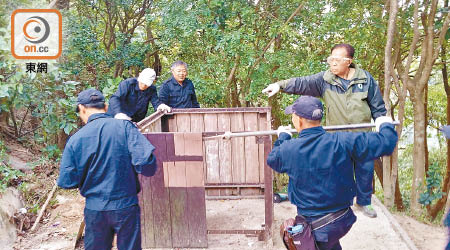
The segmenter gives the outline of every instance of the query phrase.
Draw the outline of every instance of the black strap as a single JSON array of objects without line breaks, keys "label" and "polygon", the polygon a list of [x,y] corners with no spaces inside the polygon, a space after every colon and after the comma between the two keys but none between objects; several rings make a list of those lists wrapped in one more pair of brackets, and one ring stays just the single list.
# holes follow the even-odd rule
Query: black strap
[{"label": "black strap", "polygon": [[343,209],[333,213],[330,213],[318,219],[311,222],[312,231],[313,230],[319,229],[335,221],[343,216],[348,212],[350,208],[347,208]]}]

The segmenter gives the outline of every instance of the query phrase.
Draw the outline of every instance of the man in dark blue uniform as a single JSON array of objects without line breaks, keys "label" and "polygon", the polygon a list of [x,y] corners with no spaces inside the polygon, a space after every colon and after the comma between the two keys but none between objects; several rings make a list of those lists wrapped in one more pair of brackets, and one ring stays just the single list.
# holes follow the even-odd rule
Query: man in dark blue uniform
[{"label": "man in dark blue uniform", "polygon": [[172,64],[171,69],[172,77],[165,81],[161,86],[159,92],[159,100],[163,103],[167,105],[172,108],[200,108],[196,95],[194,86],[191,80],[187,79],[187,64],[182,61],[177,61]]},{"label": "man in dark blue uniform", "polygon": [[292,122],[299,134],[298,138],[291,140],[291,135],[285,127],[280,127],[278,131],[279,136],[267,160],[268,165],[276,171],[282,173],[287,173],[289,177],[288,192],[290,201],[297,206],[298,214],[304,216],[309,223],[332,213],[331,222],[320,228],[313,228],[316,241],[320,249],[341,249],[339,241],[350,229],[356,218],[351,209],[356,189],[353,166],[358,162],[364,162],[382,156],[392,154],[398,138],[390,117],[382,116],[376,119],[377,133],[347,132],[328,133],[320,126],[323,110],[323,106],[319,99],[309,96],[301,96],[294,104],[286,108],[286,114],[292,114]]},{"label": "man in dark blue uniform", "polygon": [[116,92],[111,97],[109,101],[109,105],[108,113],[118,119],[132,120],[134,122],[138,122],[145,118],[150,101],[151,102],[155,110],[160,110],[165,112],[169,112],[172,110],[167,105],[163,104],[159,101],[156,88],[153,84],[156,78],[156,74],[154,70],[150,68],[146,68],[140,73],[138,78],[129,78],[121,82]]},{"label": "man in dark blue uniform", "polygon": [[154,148],[150,143],[138,130],[131,121],[115,119],[105,113],[107,108],[104,101],[104,97],[99,90],[90,89],[80,92],[77,101],[77,111],[81,119],[86,125],[71,137],[66,144],[61,161],[58,185],[65,189],[79,188],[81,195],[86,198],[84,216],[86,225],[85,232],[85,248],[94,250],[105,249],[111,249],[114,234],[117,234],[117,243],[118,249],[141,249],[140,212],[137,195],[140,190],[137,174],[152,176],[156,170],[156,160],[153,154]]}]

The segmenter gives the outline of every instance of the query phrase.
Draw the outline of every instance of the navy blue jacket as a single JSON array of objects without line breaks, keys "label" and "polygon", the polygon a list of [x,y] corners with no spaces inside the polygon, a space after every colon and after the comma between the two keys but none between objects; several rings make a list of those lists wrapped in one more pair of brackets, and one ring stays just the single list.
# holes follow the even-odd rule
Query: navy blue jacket
[{"label": "navy blue jacket", "polygon": [[143,91],[139,89],[137,78],[131,78],[121,81],[117,90],[111,97],[109,101],[109,107],[107,113],[113,116],[119,113],[124,113],[130,117],[131,117],[133,122],[138,122],[145,118],[148,108],[150,101],[152,104],[154,109],[156,110],[160,103],[157,93],[156,87],[153,85]]},{"label": "navy blue jacket", "polygon": [[191,80],[186,78],[183,82],[182,87],[176,80],[172,77],[165,81],[161,86],[159,92],[159,100],[163,103],[173,108],[200,108],[196,95],[194,86]]},{"label": "navy blue jacket", "polygon": [[61,161],[58,182],[59,186],[66,189],[79,188],[81,195],[86,198],[86,208],[98,211],[104,211],[117,210],[138,204],[137,194],[140,190],[137,174],[142,174],[148,176],[154,175],[156,168],[156,159],[153,154],[154,148],[150,143],[138,130],[132,122],[125,120],[114,119],[109,115],[103,113],[90,115],[88,123],[70,138],[65,147]]},{"label": "navy blue jacket", "polygon": [[356,189],[353,170],[354,162],[365,162],[378,157],[391,154],[395,148],[398,137],[393,125],[384,122],[381,126],[379,133],[345,132],[328,133],[320,126],[302,130],[297,139],[290,140],[291,136],[286,133],[281,133],[267,159],[267,164],[276,171],[282,173],[287,173],[289,177],[288,192],[291,203],[297,206],[298,213],[304,216],[313,216],[322,215],[340,210],[351,206]]}]

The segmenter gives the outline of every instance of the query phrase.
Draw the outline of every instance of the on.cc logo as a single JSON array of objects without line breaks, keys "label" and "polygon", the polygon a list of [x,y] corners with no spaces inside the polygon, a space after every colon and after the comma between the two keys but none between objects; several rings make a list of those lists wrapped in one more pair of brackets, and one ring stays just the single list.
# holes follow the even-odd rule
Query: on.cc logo
[{"label": "on.cc logo", "polygon": [[62,17],[60,12],[55,9],[16,9],[11,16],[11,51],[13,56],[18,59],[56,59],[62,54]]},{"label": "on.cc logo", "polygon": [[29,18],[28,18],[26,23],[24,24],[23,31],[26,40],[30,42],[35,44],[44,42],[49,36],[50,32],[50,27],[48,23],[44,18],[38,16],[34,16]]}]

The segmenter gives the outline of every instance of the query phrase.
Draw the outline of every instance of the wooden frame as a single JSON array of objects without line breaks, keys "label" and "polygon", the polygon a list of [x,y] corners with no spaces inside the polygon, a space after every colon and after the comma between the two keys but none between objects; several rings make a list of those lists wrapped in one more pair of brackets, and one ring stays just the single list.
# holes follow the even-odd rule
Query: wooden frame
[{"label": "wooden frame", "polygon": [[[158,170],[155,176],[150,178],[140,177],[142,191],[139,196],[142,213],[143,248],[162,247],[207,247],[207,234],[256,234],[260,240],[272,239],[273,207],[272,170],[267,166],[266,161],[272,146],[271,136],[236,138],[228,140],[213,140],[203,141],[203,137],[220,134],[226,131],[238,132],[267,130],[271,129],[270,108],[221,108],[205,109],[174,109],[169,115],[157,111],[142,121],[138,125],[143,133],[156,148],[155,154],[158,160]],[[264,197],[265,201],[265,222],[261,230],[244,230],[236,229],[206,230],[205,197],[214,198],[227,198]]]}]

